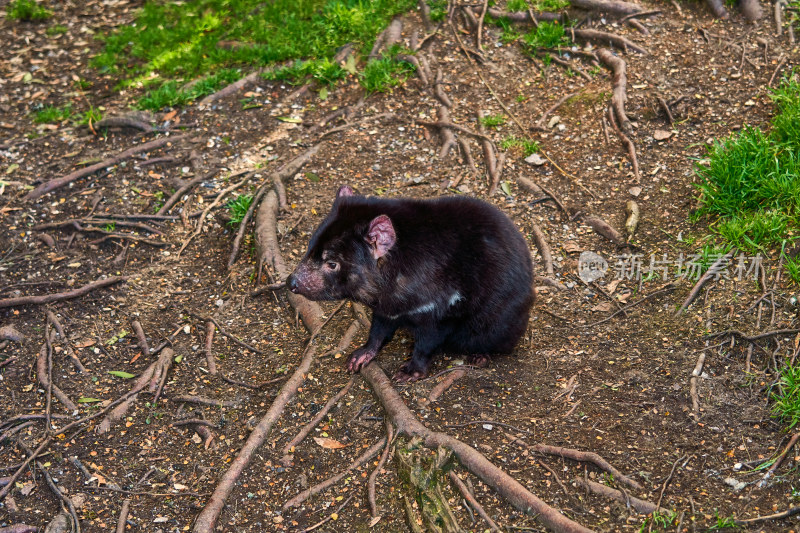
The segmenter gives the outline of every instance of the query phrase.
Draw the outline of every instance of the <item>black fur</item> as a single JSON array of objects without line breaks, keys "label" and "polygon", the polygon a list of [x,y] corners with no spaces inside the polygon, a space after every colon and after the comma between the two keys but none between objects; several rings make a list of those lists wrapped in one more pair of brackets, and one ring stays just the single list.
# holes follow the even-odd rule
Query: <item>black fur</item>
[{"label": "black fur", "polygon": [[[416,339],[412,357],[396,376],[400,379],[416,379],[426,374],[433,354],[443,351],[479,356],[511,352],[526,329],[534,294],[531,256],[524,238],[506,215],[488,203],[468,197],[443,197],[431,200],[377,198],[345,195],[337,197],[331,212],[314,233],[305,256],[287,283],[291,290],[315,300],[349,299],[363,303],[374,311],[368,342],[351,355],[347,366],[354,372],[369,362],[392,337],[398,328],[408,328]],[[382,256],[370,234],[371,226],[380,215],[387,215],[394,234],[381,234],[390,246]]]}]

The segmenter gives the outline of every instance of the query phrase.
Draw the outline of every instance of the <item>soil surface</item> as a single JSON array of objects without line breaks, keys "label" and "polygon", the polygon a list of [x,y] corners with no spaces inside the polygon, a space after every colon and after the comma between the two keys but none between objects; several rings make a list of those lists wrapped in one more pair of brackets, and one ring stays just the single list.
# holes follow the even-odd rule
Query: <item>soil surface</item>
[{"label": "soil surface", "polygon": [[[128,276],[127,280],[68,301],[0,308],[0,326],[11,326],[25,338],[0,344],[0,478],[12,475],[26,456],[46,435],[47,388],[37,376],[37,358],[47,356],[48,310],[64,328],[52,343],[52,383],[79,407],[74,413],[52,398],[53,440],[0,504],[0,527],[18,522],[45,528],[63,505],[42,477],[44,468],[74,504],[84,532],[113,531],[124,499],[131,499],[127,531],[188,531],[226,468],[299,360],[308,337],[281,290],[251,297],[255,284],[273,283],[270,271],[259,273],[252,231],[248,230],[236,264],[226,268],[235,234],[223,204],[240,192],[251,194],[278,168],[318,142],[322,149],[286,183],[289,206],[279,215],[280,250],[290,267],[298,261],[341,184],[347,183],[364,195],[432,197],[455,192],[489,200],[509,214],[530,241],[538,275],[547,275],[531,237],[532,223],[540,226],[553,252],[554,276],[564,290],[541,284],[526,336],[512,356],[495,358],[487,369],[471,369],[435,402],[428,401],[429,390],[465,357],[451,353],[436,360],[431,377],[400,388],[404,399],[428,427],[449,432],[480,451],[550,505],[596,531],[640,531],[646,518],[625,504],[588,492],[573,482],[586,476],[673,511],[668,530],[699,531],[797,506],[795,450],[763,487],[764,470],[789,440],[783,424],[771,418],[768,392],[784,359],[796,354],[796,335],[760,339],[748,355],[748,342],[703,335],[733,329],[748,333],[797,327],[798,311],[786,303],[798,288],[779,278],[776,257],[764,257],[765,288],[750,276],[710,281],[685,314],[674,316],[697,279],[677,277],[675,263],[697,253],[709,228],[687,221],[696,204],[693,167],[709,143],[743,127],[765,125],[771,114],[768,85],[778,65],[786,73],[800,57],[768,17],[753,25],[734,12],[729,21],[713,20],[704,4],[647,3],[661,14],[640,20],[649,33],[595,14],[590,26],[626,36],[652,53],[616,52],[627,62],[628,102],[641,176],[637,182],[626,149],[603,120],[613,90],[611,72],[596,68],[589,81],[554,62],[542,70],[516,43],[503,44],[497,27],[486,25],[481,63],[465,55],[447,23],[421,48],[434,73],[440,68],[453,122],[477,132],[476,112],[507,115],[501,100],[525,131],[510,118],[487,134],[497,143],[511,135],[536,139],[549,159],[535,166],[514,147],[507,152],[499,189],[491,197],[480,141],[456,130],[469,143],[479,171],[475,175],[456,150],[440,158],[440,131],[417,122],[436,120],[439,105],[432,86],[415,77],[389,94],[373,94],[347,118],[318,124],[334,111],[356,105],[364,93],[354,78],[340,84],[322,101],[313,90],[294,99],[295,86],[262,80],[216,102],[159,113],[153,122],[169,133],[119,129],[98,132],[68,124],[34,125],[30,113],[43,104],[103,107],[106,117],[125,114],[139,93],[114,90],[115,81],[86,66],[101,45],[93,34],[130,21],[139,2],[64,3],[52,20],[69,31],[49,37],[43,24],[0,21],[0,298],[66,292],[106,276]],[[365,486],[377,458],[349,473],[333,487],[284,512],[281,505],[303,489],[338,473],[385,434],[384,411],[361,378],[285,463],[280,450],[348,380],[342,353],[320,359],[239,482],[219,520],[221,531],[299,531],[332,516],[318,531],[368,531],[371,521]],[[107,433],[97,434],[100,417],[62,434],[57,429],[124,396],[157,356],[142,352],[131,323],[139,320],[152,349],[167,342],[176,354],[157,402],[147,388]],[[156,150],[140,153],[32,201],[23,198],[33,187],[165,134],[177,140]],[[409,530],[395,465],[387,462],[376,486],[380,516],[372,531]],[[503,529],[544,531],[542,524],[512,507],[457,465],[488,512]],[[535,453],[526,446],[537,443],[595,452],[644,486],[632,490],[591,464]],[[630,247],[617,246],[595,232],[577,212],[600,217],[624,234],[625,204],[636,200],[642,216]],[[217,169],[161,220],[112,219],[112,215],[149,215],[183,183]],[[348,303],[336,312],[318,339],[319,354],[335,346],[354,318]],[[588,285],[578,277],[578,257],[585,251],[597,252],[609,262],[607,275]],[[473,532],[487,527],[449,485],[444,490],[462,527]],[[390,375],[408,356],[412,339],[401,335],[376,360]],[[208,372],[205,317],[213,317],[225,332],[258,350],[247,349],[217,330],[212,349],[220,373]],[[201,232],[181,249],[219,193],[245,178],[245,182],[210,210]],[[427,32],[417,12],[404,17],[403,39]],[[797,527],[791,518],[744,527],[754,531],[787,531]],[[547,195],[519,187],[525,177],[558,197],[571,213],[565,215]],[[618,309],[668,285],[676,286],[598,325]],[[641,254],[643,279],[625,268],[624,254]],[[560,98],[578,92],[548,116],[541,131],[530,128]],[[668,263],[667,271],[647,276],[651,256]],[[474,31],[458,33],[465,46],[475,51]],[[186,394],[211,399],[212,406],[181,401]],[[671,126],[657,99],[670,102],[675,121]],[[696,367],[697,410],[693,408],[690,379]],[[591,63],[569,57],[571,64],[589,73]],[[83,92],[75,88],[76,77],[92,82]],[[179,425],[185,419],[203,419],[208,425]],[[73,353],[87,369],[80,373],[72,362]],[[362,327],[349,349],[366,339]]]}]

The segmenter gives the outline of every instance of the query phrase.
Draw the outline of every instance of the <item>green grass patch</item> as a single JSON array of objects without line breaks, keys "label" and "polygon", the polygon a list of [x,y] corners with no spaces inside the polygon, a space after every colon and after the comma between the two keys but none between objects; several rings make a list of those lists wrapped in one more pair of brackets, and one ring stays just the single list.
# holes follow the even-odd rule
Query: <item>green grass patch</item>
[{"label": "green grass patch", "polygon": [[[796,70],[770,94],[776,109],[770,130],[765,132],[759,128],[747,127],[725,139],[716,142],[709,149],[707,164],[698,164],[695,170],[700,182],[696,185],[700,192],[700,206],[692,215],[692,220],[708,219],[712,230],[726,241],[748,252],[762,251],[800,239],[800,84]],[[800,282],[800,277],[791,275],[795,281]]]},{"label": "green grass patch", "polygon": [[82,125],[87,126],[95,123],[103,119],[103,113],[98,109],[92,106],[88,110],[78,114],[75,120],[75,125]]},{"label": "green grass patch", "polygon": [[485,127],[495,129],[502,125],[506,123],[506,117],[500,113],[496,115],[488,115],[480,118],[480,123]]},{"label": "green grass patch", "polygon": [[8,4],[6,11],[6,17],[11,20],[32,21],[40,21],[48,19],[52,17],[52,12],[46,8],[40,5],[34,0],[14,0]]},{"label": "green grass patch", "polygon": [[46,33],[49,36],[54,36],[63,34],[68,32],[68,27],[63,25],[57,24],[47,28]]},{"label": "green grass patch", "polygon": [[[200,0],[191,2],[145,2],[134,22],[101,37],[105,42],[105,50],[93,59],[91,64],[102,71],[114,72],[124,77],[123,86],[158,85],[140,105],[150,109],[165,105],[180,105],[197,97],[220,80],[220,71],[233,72],[290,61],[303,61],[284,75],[310,76],[330,83],[344,75],[330,62],[339,47],[352,42],[360,53],[370,50],[377,34],[389,23],[393,16],[413,8],[417,4],[412,0],[276,0],[268,2],[257,0]],[[203,79],[202,88],[181,89],[187,81]],[[220,42],[235,43],[235,46],[217,46]]]},{"label": "green grass patch", "polygon": [[338,64],[324,57],[323,59],[299,60],[292,65],[271,71],[266,72],[262,75],[265,79],[280,80],[287,80],[292,83],[301,83],[310,78],[316,80],[318,83],[329,86],[346,77],[348,72]]},{"label": "green grass patch", "polygon": [[138,106],[142,109],[157,111],[166,107],[181,106],[213,93],[220,88],[241,78],[243,73],[236,69],[222,69],[213,74],[198,80],[190,84],[181,85],[176,81],[167,81],[156,89],[148,91],[139,101]]},{"label": "green grass patch", "polygon": [[33,115],[33,122],[41,124],[49,124],[62,122],[68,119],[72,116],[72,108],[70,104],[61,107],[53,106],[47,106],[34,112]]},{"label": "green grass patch", "polygon": [[520,138],[513,136],[509,136],[502,140],[500,144],[501,149],[506,150],[521,150],[523,157],[527,157],[540,150],[539,144],[536,141],[529,138]]},{"label": "green grass patch", "polygon": [[534,28],[523,37],[524,41],[532,48],[557,48],[561,46],[565,46],[571,44],[565,33],[564,27],[560,24],[554,22],[540,21],[538,27]]},{"label": "green grass patch", "polygon": [[388,92],[394,87],[401,85],[415,72],[415,68],[412,64],[402,61],[396,60],[391,54],[378,59],[370,60],[359,77],[360,83],[368,94],[376,92]]},{"label": "green grass patch", "polygon": [[251,205],[253,200],[253,195],[240,195],[226,203],[230,218],[228,225],[234,228],[238,227]]},{"label": "green grass patch", "polygon": [[789,362],[783,368],[780,373],[780,378],[775,387],[777,391],[772,393],[773,404],[772,409],[773,416],[777,418],[786,425],[788,431],[796,427],[800,421],[800,364],[793,364]]},{"label": "green grass patch", "polygon": [[426,0],[426,2],[430,8],[430,17],[431,21],[436,22],[443,21],[447,14],[447,8],[448,4],[447,0]]},{"label": "green grass patch", "polygon": [[529,7],[538,12],[548,11],[553,12],[561,10],[569,6],[569,2],[566,0],[532,0],[530,3],[526,0],[508,0],[507,5],[507,10],[510,12],[526,12]]}]

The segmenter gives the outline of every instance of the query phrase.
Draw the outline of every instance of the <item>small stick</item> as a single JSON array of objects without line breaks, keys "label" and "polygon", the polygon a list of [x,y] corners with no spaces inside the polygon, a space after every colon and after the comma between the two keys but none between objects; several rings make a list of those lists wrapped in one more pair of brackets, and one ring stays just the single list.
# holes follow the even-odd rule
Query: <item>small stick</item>
[{"label": "small stick", "polygon": [[220,192],[215,199],[203,212],[198,222],[195,230],[183,243],[177,254],[178,257],[182,252],[194,238],[202,232],[206,218],[209,212],[220,203],[226,195],[244,185],[249,180],[253,173],[248,171],[242,180]]},{"label": "small stick", "polygon": [[478,18],[477,22],[476,41],[476,46],[479,51],[482,51],[482,30],[485,17],[488,7],[488,0],[484,0],[481,13]]},{"label": "small stick", "polygon": [[132,322],[132,328],[137,338],[138,345],[144,356],[150,355],[150,349],[148,344],[147,339],[140,322],[137,319]]},{"label": "small stick", "polygon": [[73,364],[73,365],[79,373],[86,373],[87,371],[70,344],[65,333],[62,325],[54,313],[50,310],[46,310],[47,319],[55,328],[64,343],[65,349]]},{"label": "small stick", "polygon": [[355,382],[355,376],[351,376],[351,378],[339,392],[329,399],[320,411],[299,431],[295,437],[282,448],[281,453],[286,461],[284,462],[289,462],[287,455],[308,436],[308,435],[321,421],[339,401],[348,392]]},{"label": "small stick", "polygon": [[[700,415],[699,411],[700,409],[700,404],[698,392],[698,382],[701,376],[706,356],[706,351],[702,350],[699,355],[696,365],[690,376],[690,395],[692,402],[692,414],[696,420]],[[706,340],[706,346],[708,343]]]},{"label": "small stick", "polygon": [[319,522],[303,530],[303,533],[307,533],[314,530],[323,525],[334,518],[334,514],[338,515],[341,511],[355,496],[355,494],[351,494],[348,498],[345,499],[339,507],[337,507],[336,511]]},{"label": "small stick", "polygon": [[583,326],[579,326],[584,328],[593,327],[602,324],[610,320],[619,314],[627,312],[630,309],[656,296],[664,293],[673,291],[676,287],[670,283],[662,289],[657,290],[641,299],[635,302],[626,305],[602,320]]},{"label": "small stick", "polygon": [[454,471],[450,470],[448,474],[451,481],[456,487],[471,507],[475,509],[479,516],[485,521],[492,531],[496,532],[500,532],[502,531],[486,512],[483,507],[472,494],[466,485]]},{"label": "small stick", "polygon": [[83,296],[96,289],[105,287],[128,280],[131,276],[114,276],[90,283],[74,290],[58,293],[35,296],[24,296],[4,299],[0,300],[0,308],[23,306],[24,305],[40,305],[77,298]]},{"label": "small stick", "polygon": [[547,276],[552,278],[554,274],[553,263],[551,251],[544,234],[538,224],[531,222],[532,237],[539,253],[542,258]]},{"label": "small stick", "polygon": [[790,450],[794,447],[800,437],[800,433],[796,432],[792,436],[787,444],[768,471],[764,475],[757,485],[760,489],[764,487],[780,466]]},{"label": "small stick", "polygon": [[220,377],[226,382],[231,384],[245,387],[250,389],[257,390],[262,388],[268,385],[287,379],[286,376],[282,376],[256,384],[252,384],[248,383],[228,377],[221,373],[219,373]]},{"label": "small stick", "polygon": [[584,89],[568,94],[559,99],[558,101],[545,111],[535,124],[535,127],[539,128],[544,129],[544,123],[546,119],[549,115],[555,111],[568,100],[583,92]]},{"label": "small stick", "polygon": [[604,220],[596,216],[584,216],[581,220],[588,225],[598,234],[610,240],[614,244],[618,246],[623,246],[627,243],[619,232]]},{"label": "small stick", "polygon": [[264,352],[239,339],[235,336],[228,332],[212,317],[206,317],[187,311],[187,314],[204,322],[209,322],[214,324],[221,334],[240,346],[255,353],[260,355],[264,353]]},{"label": "small stick", "polygon": [[387,434],[386,445],[377,465],[369,477],[368,482],[368,499],[372,517],[374,518],[378,516],[378,512],[376,500],[376,480],[388,457],[393,439],[393,427],[390,421],[387,418],[386,425],[386,430]]},{"label": "small stick", "polygon": [[788,518],[798,514],[800,514],[800,506],[796,506],[785,511],[769,515],[761,516],[749,519],[735,520],[736,525],[745,526],[773,520],[778,520]]},{"label": "small stick", "polygon": [[737,252],[737,248],[733,248],[731,251],[716,260],[701,277],[690,292],[686,299],[676,312],[675,317],[680,316],[697,297],[699,294],[702,288],[711,278],[719,272],[719,268],[725,261],[729,261],[732,256]]},{"label": "small stick", "polygon": [[129,499],[125,499],[122,504],[119,515],[116,531],[116,533],[124,533],[125,531],[127,518],[129,511],[131,500]]},{"label": "small stick", "polygon": [[[782,54],[778,64],[775,69],[768,83],[768,87],[772,87],[774,80],[778,73],[785,63],[787,59],[786,56]],[[781,3],[782,2],[778,2],[777,1],[776,6]]]},{"label": "small stick", "polygon": [[149,133],[161,130],[143,121],[130,117],[122,117],[110,117],[104,118],[93,124],[95,129],[116,127],[121,128],[127,127],[140,130]]},{"label": "small stick", "polygon": [[678,464],[686,459],[687,459],[688,455],[684,455],[674,462],[670,473],[663,483],[660,493],[659,498],[656,504],[656,508],[660,508],[666,488],[671,480]]},{"label": "small stick", "polygon": [[140,144],[121,153],[115,156],[108,158],[101,162],[75,171],[65,176],[51,180],[41,184],[24,197],[24,201],[31,201],[81,178],[91,175],[106,168],[114,165],[139,153],[160,148],[165,145],[186,139],[190,135],[182,135],[160,138],[146,143]]},{"label": "small stick", "polygon": [[208,321],[206,324],[206,334],[205,353],[209,372],[212,376],[217,374],[217,368],[214,356],[212,352],[213,342],[216,326],[213,321]]},{"label": "small stick", "polygon": [[217,400],[210,398],[202,397],[194,395],[180,395],[172,398],[172,400],[178,402],[193,403],[215,407],[239,407],[239,401],[221,400]]},{"label": "small stick", "polygon": [[621,502],[627,504],[632,508],[641,514],[650,514],[659,510],[659,508],[651,502],[627,495],[620,491],[599,483],[586,479],[577,478],[573,480],[575,484],[595,493]]},{"label": "small stick", "polygon": [[[52,369],[51,364],[51,360],[48,354],[51,353],[51,348],[52,336],[56,333],[49,329],[48,323],[45,333],[45,342],[40,350],[36,363],[38,379],[42,386],[53,395],[71,412],[77,411],[79,408],[58,386],[54,385],[50,376]],[[49,418],[48,416],[48,430],[50,429]]]},{"label": "small stick", "polygon": [[284,511],[300,505],[310,497],[328,489],[346,476],[354,469],[366,462],[379,453],[389,439],[385,436],[369,448],[360,456],[353,461],[346,469],[330,478],[303,491],[285,503],[282,507]]},{"label": "small stick", "polygon": [[431,389],[428,398],[430,402],[436,402],[447,389],[456,381],[466,375],[467,371],[463,368],[457,368],[451,372]]},{"label": "small stick", "polygon": [[549,196],[563,213],[568,215],[568,212],[566,208],[557,196],[548,189],[543,186],[544,185],[539,185],[540,189],[548,196]]},{"label": "small stick", "polygon": [[669,121],[670,125],[674,125],[674,117],[671,112],[670,108],[665,99],[659,96],[657,100],[659,104],[666,114]]},{"label": "small stick", "polygon": [[193,189],[199,184],[213,177],[219,170],[217,167],[205,174],[196,177],[179,188],[164,204],[156,213],[156,215],[166,215],[168,212],[182,197]]},{"label": "small stick", "polygon": [[643,487],[638,482],[623,474],[599,455],[593,452],[588,452],[555,446],[537,444],[530,446],[530,449],[537,452],[572,459],[581,462],[589,462],[601,469],[613,475],[615,478],[629,486],[641,491]]}]

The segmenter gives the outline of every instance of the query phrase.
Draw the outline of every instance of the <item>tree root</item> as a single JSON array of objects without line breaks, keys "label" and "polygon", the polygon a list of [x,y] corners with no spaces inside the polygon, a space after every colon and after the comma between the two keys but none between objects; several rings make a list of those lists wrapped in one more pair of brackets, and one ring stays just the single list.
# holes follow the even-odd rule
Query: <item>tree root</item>
[{"label": "tree root", "polygon": [[471,493],[466,485],[454,471],[450,470],[448,474],[451,481],[456,487],[468,503],[488,525],[493,532],[500,532],[502,531],[486,512],[483,507]]},{"label": "tree root", "polygon": [[158,129],[151,125],[141,120],[131,117],[121,116],[119,117],[107,117],[93,124],[94,129],[109,128],[113,127],[138,129],[147,133],[158,131]]},{"label": "tree root", "polygon": [[542,501],[526,489],[518,482],[496,466],[475,449],[447,434],[431,430],[422,424],[404,403],[384,372],[377,364],[373,363],[361,369],[361,374],[369,384],[385,409],[387,414],[397,427],[398,434],[403,434],[413,437],[420,437],[428,448],[434,449],[441,446],[452,450],[463,465],[499,494],[517,509],[528,514],[538,514],[541,521],[552,530],[560,532],[587,532],[591,531],[563,515]]},{"label": "tree root", "polygon": [[376,480],[388,457],[393,442],[394,432],[393,426],[388,420],[386,423],[386,430],[387,434],[386,439],[386,445],[378,463],[368,479],[368,499],[370,507],[371,515],[374,519],[378,517],[378,512],[376,500]]},{"label": "tree root", "polygon": [[184,249],[186,248],[193,239],[203,231],[205,222],[209,212],[221,202],[227,195],[245,184],[251,177],[255,173],[251,171],[246,173],[245,177],[240,181],[220,192],[214,200],[203,212],[198,221],[195,230],[182,244],[176,255],[179,257]]},{"label": "tree root", "polygon": [[51,367],[52,340],[55,336],[55,332],[47,328],[45,335],[46,342],[43,344],[36,361],[37,375],[39,381],[44,389],[48,391],[48,397],[51,392],[71,413],[79,410],[78,406],[57,386],[52,382],[51,373]]},{"label": "tree root", "polygon": [[467,374],[467,370],[463,368],[457,368],[451,372],[443,379],[432,388],[428,396],[428,400],[431,402],[436,402],[453,383]]},{"label": "tree root", "polygon": [[713,276],[718,275],[720,266],[730,261],[730,258],[734,256],[738,250],[734,247],[731,251],[717,259],[699,279],[683,303],[675,313],[676,317],[680,316],[697,297],[699,294],[702,288]]},{"label": "tree root", "polygon": [[608,239],[614,244],[618,246],[626,246],[626,241],[622,235],[614,228],[604,220],[595,216],[583,216],[582,221],[593,229],[598,234]]},{"label": "tree root", "polygon": [[70,344],[62,325],[54,313],[48,309],[46,312],[47,320],[53,325],[64,343],[65,351],[72,362],[77,372],[82,373],[86,373],[87,371]]},{"label": "tree root", "polygon": [[541,257],[548,277],[552,278],[554,275],[553,261],[551,251],[544,234],[538,225],[532,222],[531,225],[532,237]]},{"label": "tree root", "polygon": [[639,170],[638,161],[634,144],[630,139],[618,126],[611,106],[609,106],[607,114],[608,120],[617,135],[626,147],[628,152],[628,155],[631,161],[632,169],[636,182],[639,183],[641,178]]},{"label": "tree root", "polygon": [[588,452],[555,446],[539,444],[529,446],[530,450],[540,453],[572,459],[581,462],[590,462],[602,470],[611,474],[616,479],[637,490],[643,490],[642,484],[623,474],[599,455],[593,452]]},{"label": "tree root", "polygon": [[264,352],[245,342],[235,336],[227,331],[219,324],[217,320],[212,317],[207,317],[195,314],[187,310],[185,313],[207,323],[212,323],[221,334],[239,346],[260,355],[264,354]]},{"label": "tree root", "polygon": [[215,358],[212,351],[214,337],[216,329],[216,324],[212,321],[208,321],[206,324],[206,338],[204,350],[207,362],[209,374],[213,375],[217,375],[217,368]]},{"label": "tree root", "polygon": [[29,201],[37,199],[42,196],[81,178],[91,175],[106,168],[114,165],[139,153],[157,149],[170,144],[174,144],[189,137],[188,134],[174,136],[164,137],[132,147],[115,156],[108,158],[101,162],[75,171],[65,176],[51,180],[41,184],[27,194],[23,199]]},{"label": "tree root", "polygon": [[649,51],[626,38],[615,34],[591,29],[576,29],[570,30],[574,37],[583,40],[603,44],[610,44],[622,50],[626,51],[629,49],[644,55],[650,55]]},{"label": "tree root", "polygon": [[283,447],[281,451],[282,456],[281,463],[286,467],[290,466],[292,458],[289,454],[293,452],[293,448],[300,444],[322,420],[350,389],[355,382],[355,378],[351,377],[344,387],[339,392],[329,399],[320,411],[296,434],[294,438]]},{"label": "tree root", "polygon": [[257,70],[242,78],[203,98],[199,103],[199,105],[208,105],[220,99],[237,92],[250,84],[254,83],[258,80],[265,69],[257,69]]},{"label": "tree root", "polygon": [[253,199],[247,212],[240,222],[238,231],[233,243],[227,266],[230,271],[235,262],[249,221],[267,190],[269,185],[279,182],[293,175],[313,157],[321,149],[321,144],[317,144],[296,157],[285,165],[278,171],[271,174],[269,178],[262,183]]},{"label": "tree root", "polygon": [[[261,264],[272,266],[273,271],[278,275],[280,279],[285,279],[290,273],[280,254],[277,238],[277,214],[278,210],[277,197],[274,191],[270,191],[259,208],[255,228],[257,247]],[[316,302],[312,302],[301,296],[288,292],[286,296],[292,306],[300,315],[301,319],[308,330],[312,332],[312,335],[320,329],[323,322],[321,308]]]},{"label": "tree root", "polygon": [[596,51],[597,58],[612,72],[612,107],[618,124],[622,131],[626,133],[631,132],[631,123],[625,111],[625,105],[627,101],[626,86],[627,88],[626,66],[625,61],[616,56],[609,50],[604,47]]},{"label": "tree root", "polygon": [[606,485],[602,484],[586,479],[577,478],[573,481],[578,486],[597,494],[623,503],[637,511],[638,513],[647,515],[660,510],[661,508],[650,502],[629,495],[619,490],[614,489]]},{"label": "tree root", "polygon": [[369,448],[361,455],[357,458],[345,469],[339,473],[328,479],[303,491],[282,505],[282,509],[285,511],[291,508],[299,506],[310,497],[326,490],[345,477],[353,470],[369,460],[378,454],[388,441],[387,437],[385,436]]},{"label": "tree root", "polygon": [[438,108],[437,115],[438,119],[437,126],[439,130],[442,142],[442,145],[439,152],[439,157],[442,159],[446,158],[451,149],[455,146],[457,142],[452,130],[450,127],[451,121],[448,108],[444,105],[442,105]]},{"label": "tree root", "polygon": [[188,193],[198,185],[214,176],[220,169],[216,168],[207,173],[197,177],[188,182],[178,189],[164,204],[156,213],[156,215],[166,215],[171,208],[186,194]]},{"label": "tree root", "polygon": [[[96,430],[97,434],[103,434],[109,431],[113,423],[119,420],[125,416],[132,405],[135,402],[139,392],[149,385],[155,375],[160,376],[164,374],[165,356],[171,361],[174,354],[170,348],[164,348],[158,359],[149,365],[142,374],[138,377],[131,390],[127,394],[125,400],[120,403],[107,414],[98,426]],[[157,378],[156,383],[161,380]]]},{"label": "tree root", "polygon": [[72,299],[83,296],[96,289],[105,287],[129,280],[130,276],[114,276],[90,283],[77,289],[60,293],[49,294],[37,296],[25,296],[9,298],[0,300],[0,308],[15,307],[26,305],[40,305]]},{"label": "tree root", "polygon": [[125,533],[127,517],[129,512],[131,501],[130,499],[125,499],[122,505],[119,513],[117,525],[116,529],[116,533]]},{"label": "tree root", "polygon": [[150,355],[150,349],[147,340],[146,336],[140,322],[138,320],[134,320],[131,324],[137,339],[138,345],[143,355]]}]

